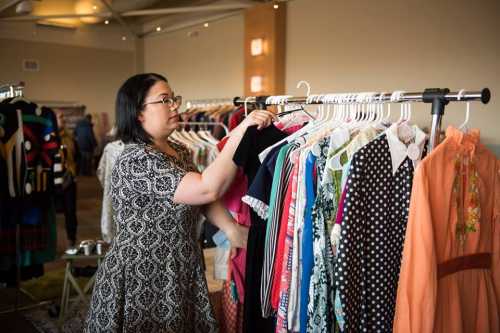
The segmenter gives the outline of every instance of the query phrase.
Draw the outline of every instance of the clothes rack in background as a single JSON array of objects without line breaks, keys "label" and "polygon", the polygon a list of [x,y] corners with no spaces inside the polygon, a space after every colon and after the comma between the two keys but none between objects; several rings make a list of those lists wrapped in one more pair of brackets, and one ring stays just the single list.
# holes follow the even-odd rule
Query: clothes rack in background
[{"label": "clothes rack in background", "polygon": [[224,130],[226,135],[230,134],[229,133],[229,130],[227,126],[224,123],[220,122],[199,122],[193,121],[195,122],[188,121],[190,122],[180,122],[179,124],[183,126],[189,126],[194,125],[202,127],[207,126],[221,126]]},{"label": "clothes rack in background", "polygon": [[222,106],[224,105],[233,107],[233,100],[228,98],[215,98],[213,99],[200,99],[190,100],[186,102],[186,111],[193,108],[204,108],[216,106]]},{"label": "clothes rack in background", "polygon": [[[22,268],[32,268],[29,275],[43,274],[43,263],[54,259],[56,248],[55,213],[52,206],[43,206],[46,200],[51,203],[52,197],[46,195],[53,192],[59,180],[55,175],[56,166],[58,160],[59,142],[55,117],[52,110],[37,105],[25,99],[24,94],[24,82],[22,82],[18,84],[8,84],[0,86],[1,116],[0,129],[5,136],[3,140],[10,140],[10,146],[2,141],[1,157],[5,159],[5,168],[2,168],[2,177],[6,177],[3,172],[9,175],[2,184],[0,199],[3,203],[4,222],[0,234],[4,232],[2,255],[5,261],[2,272],[5,273],[6,285],[9,286],[10,270],[12,272],[16,290],[14,309],[6,310],[1,313],[15,312],[39,306],[48,302],[42,302],[20,308],[20,292],[26,294],[30,299],[35,300],[32,296],[21,288]],[[15,151],[15,160],[11,160],[13,151]],[[50,217],[54,219],[49,221]]]},{"label": "clothes rack in background", "polygon": [[283,96],[265,96],[235,97],[233,101],[235,106],[253,105],[262,108],[271,105],[302,104],[310,105],[317,104],[341,104],[368,103],[361,97],[371,94],[374,102],[404,103],[407,102],[417,102],[432,103],[432,124],[429,143],[429,150],[434,149],[439,143],[439,136],[441,129],[441,124],[444,113],[445,106],[450,102],[481,101],[484,105],[489,102],[491,95],[489,88],[485,88],[480,91],[468,91],[452,92],[447,88],[429,88],[421,92],[409,92],[397,91],[390,93],[386,92],[374,93],[352,93],[332,94],[310,95],[305,97]]},{"label": "clothes rack in background", "polygon": [[9,98],[21,97],[23,96],[24,84],[25,83],[21,82],[17,84],[9,84],[1,85],[0,88],[0,100],[6,99]]}]

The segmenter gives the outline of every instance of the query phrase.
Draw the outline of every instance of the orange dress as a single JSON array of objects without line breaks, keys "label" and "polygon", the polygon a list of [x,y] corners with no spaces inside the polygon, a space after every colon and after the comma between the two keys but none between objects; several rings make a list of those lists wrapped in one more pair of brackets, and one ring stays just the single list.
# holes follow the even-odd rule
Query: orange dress
[{"label": "orange dress", "polygon": [[500,332],[500,163],[492,153],[479,142],[479,130],[473,130],[466,134],[450,126],[446,133],[446,138],[417,168],[415,173],[398,288],[394,326],[394,333],[437,333]]}]

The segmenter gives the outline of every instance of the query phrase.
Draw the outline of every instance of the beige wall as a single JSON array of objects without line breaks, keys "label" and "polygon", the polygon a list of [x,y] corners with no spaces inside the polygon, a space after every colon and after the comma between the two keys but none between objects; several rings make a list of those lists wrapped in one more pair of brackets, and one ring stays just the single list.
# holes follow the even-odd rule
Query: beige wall
[{"label": "beige wall", "polygon": [[[166,75],[176,93],[183,95],[184,99],[226,98],[241,95],[243,91],[243,74],[244,68],[243,45],[243,15],[239,15],[211,23],[208,28],[199,27],[180,30],[176,32],[149,37],[144,40],[144,72],[156,72]],[[198,37],[188,37],[188,31],[198,31]]]},{"label": "beige wall", "polygon": [[[406,1],[382,0],[378,1],[296,0],[288,4],[286,68],[286,91],[291,94],[304,94],[306,90],[297,90],[295,86],[299,80],[308,80],[311,84],[313,93],[357,91],[387,91],[398,90],[415,91],[430,87],[448,87],[455,90],[463,88],[474,89],[489,87],[492,92],[492,100],[489,105],[472,104],[471,125],[481,128],[484,142],[500,144],[500,23],[500,0],[471,1],[461,0],[437,0]],[[444,121],[444,127],[448,124],[459,124],[464,120],[465,104],[453,103],[447,109]],[[423,125],[430,123],[430,106],[419,105],[413,109],[414,119]]]},{"label": "beige wall", "polygon": [[[106,50],[101,49],[16,40],[0,39],[1,50],[0,55],[0,83],[25,81],[26,85],[25,92],[26,98],[36,101],[54,101],[77,102],[85,105],[88,112],[93,113],[107,112],[112,122],[114,118],[114,102],[117,90],[124,80],[134,73],[134,52]],[[40,67],[40,72],[22,72],[22,59],[39,59]]]},{"label": "beige wall", "polygon": [[[135,51],[134,40],[122,26],[113,23],[108,25],[99,24],[95,25],[82,25],[75,29],[65,29],[40,26],[30,22],[0,22],[0,38],[7,39],[12,39],[39,42],[53,43],[67,45],[126,51]],[[126,40],[121,40],[124,35]]]}]

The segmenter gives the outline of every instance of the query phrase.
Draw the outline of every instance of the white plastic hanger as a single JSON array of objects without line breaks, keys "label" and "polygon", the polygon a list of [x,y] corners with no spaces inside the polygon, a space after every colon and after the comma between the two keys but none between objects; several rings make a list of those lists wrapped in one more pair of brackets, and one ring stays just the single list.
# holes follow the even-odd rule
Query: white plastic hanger
[{"label": "white plastic hanger", "polygon": [[[466,116],[464,122],[457,128],[460,130],[466,132],[468,129],[467,125],[469,121],[470,113],[470,102],[467,102],[466,105]],[[460,101],[465,91],[465,89],[461,89],[458,94],[457,96],[457,100]]]}]

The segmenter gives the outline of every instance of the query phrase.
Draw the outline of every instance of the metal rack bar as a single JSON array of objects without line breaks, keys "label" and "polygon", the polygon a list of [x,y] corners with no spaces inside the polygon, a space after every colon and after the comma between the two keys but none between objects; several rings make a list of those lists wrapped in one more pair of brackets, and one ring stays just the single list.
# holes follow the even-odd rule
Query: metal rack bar
[{"label": "metal rack bar", "polygon": [[265,96],[235,97],[233,101],[235,106],[240,106],[248,104],[263,108],[270,105],[297,104],[313,105],[316,104],[360,104],[367,103],[367,101],[357,100],[354,98],[324,98],[322,97],[343,96],[359,96],[363,94],[367,94],[371,95],[373,101],[380,102],[391,102],[395,103],[416,102],[432,103],[432,124],[429,147],[431,151],[439,142],[439,135],[441,128],[441,124],[445,106],[450,102],[455,102],[480,101],[484,104],[488,103],[491,97],[490,89],[486,88],[479,91],[471,91],[451,92],[446,88],[431,88],[421,92],[398,92],[397,101],[393,97],[395,93],[382,92],[378,93],[355,93],[314,95],[314,99],[309,96],[276,98],[280,96]]}]

